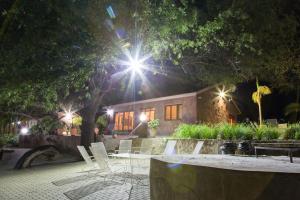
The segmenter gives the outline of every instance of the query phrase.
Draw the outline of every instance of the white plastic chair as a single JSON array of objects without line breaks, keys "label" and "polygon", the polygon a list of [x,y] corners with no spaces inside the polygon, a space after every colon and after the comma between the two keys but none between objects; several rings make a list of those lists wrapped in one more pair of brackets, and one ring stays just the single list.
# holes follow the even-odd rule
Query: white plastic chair
[{"label": "white plastic chair", "polygon": [[177,141],[175,140],[168,140],[164,151],[163,154],[164,155],[171,155],[176,154],[175,149],[175,148]]},{"label": "white plastic chair", "polygon": [[121,154],[124,153],[131,153],[132,144],[132,140],[120,140],[119,149],[114,151],[116,152],[115,153]]},{"label": "white plastic chair", "polygon": [[[153,146],[152,145],[152,141],[150,140],[143,139],[141,143],[141,146],[136,148],[139,150],[135,150],[134,152],[136,155],[136,153],[148,155],[151,155]],[[133,148],[135,149],[134,146]]]},{"label": "white plastic chair", "polygon": [[92,160],[93,156],[89,156],[89,155],[86,150],[84,146],[77,146],[78,149],[81,155],[89,168],[95,168],[95,164]]},{"label": "white plastic chair", "polygon": [[204,141],[198,141],[196,146],[193,152],[192,151],[192,155],[198,155],[201,151]]},{"label": "white plastic chair", "polygon": [[117,175],[115,174],[118,173],[125,172],[124,168],[120,168],[115,170],[113,170],[109,163],[109,159],[104,145],[102,142],[97,142],[99,143],[92,143],[90,149],[94,156],[94,157],[99,169],[98,172],[98,176],[100,172],[100,176],[105,179],[104,180],[105,182],[108,177],[109,177],[110,180],[121,183],[121,184],[125,184],[126,180],[125,178],[122,178],[122,180],[119,180]]},{"label": "white plastic chair", "polygon": [[112,170],[112,168],[109,162],[109,159],[104,145],[103,142],[99,142],[97,143],[92,143],[90,149],[94,156],[96,162],[100,171],[103,172],[111,173],[116,172],[121,170],[125,171],[126,168],[124,167],[122,167],[116,170]]}]

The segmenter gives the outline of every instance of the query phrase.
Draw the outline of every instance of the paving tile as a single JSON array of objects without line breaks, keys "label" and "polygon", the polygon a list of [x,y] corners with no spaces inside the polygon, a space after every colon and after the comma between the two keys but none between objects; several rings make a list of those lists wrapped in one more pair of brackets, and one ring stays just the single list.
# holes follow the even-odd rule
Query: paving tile
[{"label": "paving tile", "polygon": [[[68,178],[70,178],[82,175],[85,164],[84,162],[78,162],[74,163],[60,164],[55,165],[41,166],[28,169],[18,170],[5,170],[0,168],[0,200],[46,200],[50,199],[69,200],[64,194],[64,193],[82,186],[88,185],[96,181],[103,180],[100,176],[95,176],[95,178],[83,179],[60,186],[56,186],[52,182]],[[101,199],[106,200],[119,200],[129,199],[129,193],[132,200],[150,199],[149,190],[149,186],[130,185],[130,181],[126,181],[126,183],[118,186],[109,186],[104,189],[82,198],[81,200]],[[125,164],[129,161],[123,160],[118,160],[116,161],[112,160],[112,166],[119,168],[119,164],[113,163],[116,162]],[[146,174],[148,173],[147,169],[142,172]]]}]

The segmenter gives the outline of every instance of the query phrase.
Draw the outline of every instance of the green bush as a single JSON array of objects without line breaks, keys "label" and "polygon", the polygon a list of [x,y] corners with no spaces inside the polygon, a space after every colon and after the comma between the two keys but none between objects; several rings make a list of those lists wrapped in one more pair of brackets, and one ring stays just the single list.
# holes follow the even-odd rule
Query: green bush
[{"label": "green bush", "polygon": [[17,145],[18,141],[17,142],[17,138],[18,140],[17,135],[11,134],[2,134],[4,135],[0,135],[0,147],[1,147],[8,144],[15,145]]},{"label": "green bush", "polygon": [[43,118],[36,124],[38,125],[33,126],[30,130],[31,133],[34,134],[42,134],[44,135],[55,134],[58,128],[60,128],[62,126],[57,118],[49,117],[51,116],[47,116]]},{"label": "green bush", "polygon": [[293,124],[289,125],[289,126],[284,133],[283,139],[300,139],[300,125],[299,123],[297,124]]},{"label": "green bush", "polygon": [[278,139],[280,135],[280,133],[278,129],[278,128],[263,126],[265,127],[261,127],[256,130],[255,135],[255,139],[262,140],[269,140]]},{"label": "green bush", "polygon": [[255,129],[249,125],[241,124],[230,125],[225,123],[221,124],[214,125],[200,124],[180,124],[175,130],[173,137],[179,138],[202,139],[215,139],[217,138],[225,140],[250,140],[254,139],[261,140],[287,139],[293,139],[300,140],[300,124],[296,124],[290,125],[288,129],[284,132],[282,137],[282,130],[278,128],[265,126]]},{"label": "green bush", "polygon": [[175,132],[173,136],[179,138],[189,138],[198,139],[198,134],[197,125],[189,124],[180,124],[175,130]]},{"label": "green bush", "polygon": [[243,124],[236,124],[232,125],[228,124],[220,124],[215,127],[218,134],[218,137],[221,139],[230,140],[234,139],[235,140],[249,140],[253,139],[253,132],[254,132],[250,126],[247,126]]},{"label": "green bush", "polygon": [[216,139],[217,137],[217,132],[214,128],[207,125],[197,125],[198,133],[198,139]]},{"label": "green bush", "polygon": [[175,132],[173,135],[174,137],[181,138],[206,139],[216,139],[217,137],[217,133],[213,127],[203,124],[180,124],[175,131]]}]

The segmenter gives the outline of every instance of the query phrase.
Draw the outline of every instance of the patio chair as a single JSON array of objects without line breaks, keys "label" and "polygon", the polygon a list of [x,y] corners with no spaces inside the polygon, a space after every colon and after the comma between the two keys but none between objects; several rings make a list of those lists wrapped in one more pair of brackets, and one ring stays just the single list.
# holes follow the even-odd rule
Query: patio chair
[{"label": "patio chair", "polygon": [[198,155],[201,151],[204,141],[198,141],[196,146],[193,152],[192,151],[192,155]]},{"label": "patio chair", "polygon": [[77,146],[78,149],[81,155],[86,163],[88,167],[88,168],[92,168],[92,169],[96,168],[96,166],[92,159],[93,157],[94,156],[89,156],[89,155],[86,150],[84,146]]},{"label": "patio chair", "polygon": [[116,152],[114,153],[123,154],[121,153],[125,154],[123,153],[129,153],[131,152],[132,144],[132,140],[120,140],[119,147],[119,149],[114,151]]},{"label": "patio chair", "polygon": [[137,154],[142,154],[151,155],[152,153],[153,146],[152,145],[152,140],[150,140],[142,139],[141,146],[139,147],[133,147],[133,149],[137,149],[139,150],[134,150],[135,155],[136,154],[139,153]]},{"label": "patio chair", "polygon": [[109,159],[105,148],[103,143],[101,142],[97,143],[92,143],[90,149],[94,156],[96,163],[98,166],[98,172],[104,174],[104,180],[107,176],[112,175],[117,172],[124,172],[124,168],[120,168],[115,170],[112,170],[112,166],[109,163]]},{"label": "patio chair", "polygon": [[164,151],[163,154],[164,155],[171,155],[176,154],[175,149],[175,148],[177,141],[175,140],[168,140]]}]

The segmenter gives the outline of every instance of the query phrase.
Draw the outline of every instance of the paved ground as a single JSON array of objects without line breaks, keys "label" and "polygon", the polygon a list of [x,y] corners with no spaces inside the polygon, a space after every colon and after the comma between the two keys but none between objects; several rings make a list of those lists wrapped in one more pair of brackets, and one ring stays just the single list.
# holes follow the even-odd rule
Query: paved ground
[{"label": "paved ground", "polygon": [[[78,179],[69,183],[58,186],[51,183],[60,180],[73,180],[67,178],[78,177],[88,174],[86,173],[82,173],[85,163],[83,162],[78,162],[74,163],[60,164],[35,167],[29,169],[17,170],[5,170],[0,168],[0,200],[32,200],[65,199],[69,199],[64,193],[68,192],[77,189],[81,195],[86,192],[84,186],[89,185],[97,187],[97,183],[105,181],[104,179],[92,173],[89,173],[89,178]],[[150,199],[149,192],[149,187],[148,183],[142,184],[139,183],[131,188],[130,179],[125,179],[116,178],[118,184],[116,184],[105,186],[98,185],[98,191],[79,199],[82,200],[94,199],[117,200],[130,199],[134,200],[141,199]],[[122,161],[118,160],[111,160],[114,170],[119,169]],[[147,174],[149,169],[143,169],[137,173]],[[105,179],[107,181],[112,178],[110,176],[109,179]],[[145,179],[144,182],[150,182]],[[78,188],[84,188],[79,191]]]}]

